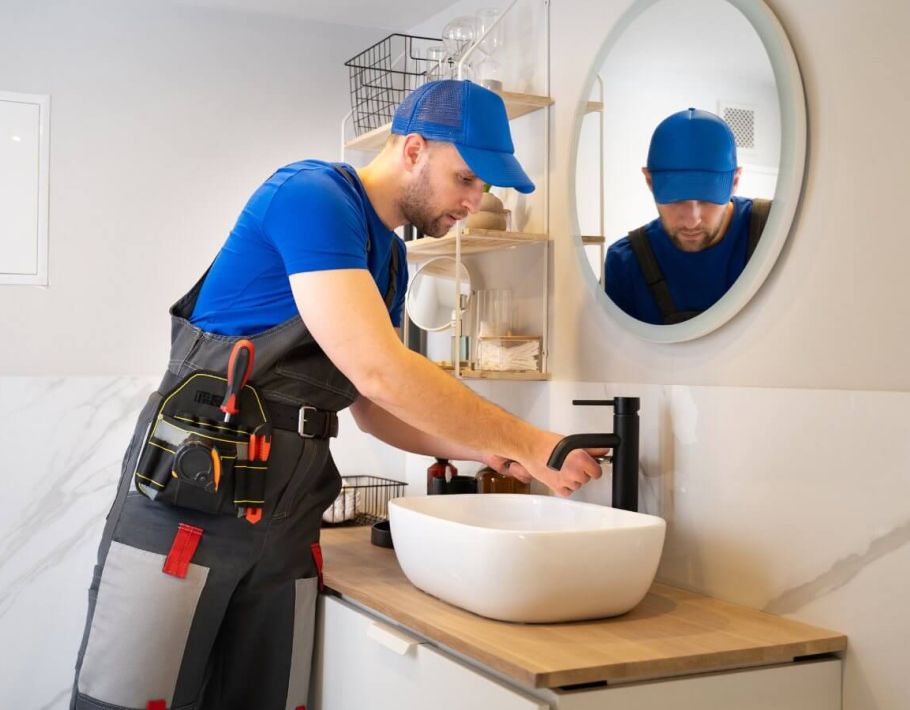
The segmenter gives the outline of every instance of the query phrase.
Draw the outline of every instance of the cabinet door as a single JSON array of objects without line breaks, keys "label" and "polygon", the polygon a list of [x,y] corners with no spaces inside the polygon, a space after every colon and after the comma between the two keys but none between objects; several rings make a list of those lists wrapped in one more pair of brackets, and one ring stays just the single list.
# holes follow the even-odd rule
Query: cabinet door
[{"label": "cabinet door", "polygon": [[558,691],[553,692],[552,705],[560,710],[653,710],[657,708],[672,708],[676,710],[842,710],[841,661],[837,659],[815,660],[765,668],[698,675],[669,680],[620,685],[598,690]]},{"label": "cabinet door", "polygon": [[525,695],[465,665],[401,629],[382,622],[336,598],[323,596],[319,602],[311,710],[352,710],[363,707],[372,710],[423,708],[435,710],[463,710],[467,708],[495,708],[499,710],[546,710],[550,706]]}]

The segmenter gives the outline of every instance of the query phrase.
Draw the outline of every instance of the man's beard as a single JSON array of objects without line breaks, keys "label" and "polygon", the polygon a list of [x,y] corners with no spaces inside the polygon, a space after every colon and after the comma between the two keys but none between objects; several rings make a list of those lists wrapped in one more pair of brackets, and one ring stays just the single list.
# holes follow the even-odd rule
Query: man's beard
[{"label": "man's beard", "polygon": [[[423,177],[419,177],[407,187],[400,204],[400,208],[408,223],[412,225],[425,235],[433,237],[441,237],[447,234],[452,225],[448,223],[448,213],[435,214],[431,205],[431,193],[429,180]],[[453,213],[454,217],[461,213]]]},{"label": "man's beard", "polygon": [[678,248],[683,251],[690,252],[697,252],[705,249],[714,244],[720,230],[720,223],[715,229],[710,231],[705,228],[701,228],[698,230],[701,234],[700,238],[695,242],[690,238],[682,239],[678,234],[684,230],[680,229],[672,231],[668,230],[665,224],[663,224],[664,230],[668,235],[672,243]]}]

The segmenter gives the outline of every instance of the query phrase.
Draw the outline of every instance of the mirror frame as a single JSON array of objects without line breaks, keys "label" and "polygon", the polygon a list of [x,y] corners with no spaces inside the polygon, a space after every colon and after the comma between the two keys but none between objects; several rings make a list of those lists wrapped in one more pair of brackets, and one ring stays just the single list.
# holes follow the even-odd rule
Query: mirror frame
[{"label": "mirror frame", "polygon": [[807,118],[806,101],[800,69],[788,36],[776,16],[763,0],[725,0],[743,14],[758,34],[768,54],[777,86],[781,115],[781,151],[778,178],[772,207],[760,241],[746,267],[731,288],[712,307],[688,321],[670,325],[654,325],[637,320],[624,312],[608,297],[592,272],[581,240],[577,205],[576,176],[581,128],[585,113],[585,104],[593,88],[597,74],[625,29],[642,14],[662,0],[636,0],[620,18],[607,35],[586,78],[583,98],[579,101],[573,126],[569,179],[572,228],[578,262],[585,273],[584,280],[598,303],[615,322],[643,340],[658,343],[684,342],[704,336],[724,325],[745,307],[762,285],[773,267],[793,227],[797,209],[803,190],[807,153]]},{"label": "mirror frame", "polygon": [[[410,278],[405,296],[404,307],[404,314],[420,329],[426,332],[441,332],[454,327],[469,306],[473,292],[472,277],[470,271],[463,262],[452,256],[444,255],[431,258],[424,262],[418,267]],[[444,325],[432,328],[422,326],[413,319],[410,309],[413,292],[413,286],[416,282],[419,275],[432,265],[441,261],[452,261],[455,266],[456,276],[453,280],[454,291],[453,298],[460,303],[454,309],[456,316]],[[461,294],[462,285],[467,285],[468,294]],[[428,271],[423,276],[433,276]],[[460,278],[463,271],[465,278]],[[464,300],[460,302],[459,295]]]}]

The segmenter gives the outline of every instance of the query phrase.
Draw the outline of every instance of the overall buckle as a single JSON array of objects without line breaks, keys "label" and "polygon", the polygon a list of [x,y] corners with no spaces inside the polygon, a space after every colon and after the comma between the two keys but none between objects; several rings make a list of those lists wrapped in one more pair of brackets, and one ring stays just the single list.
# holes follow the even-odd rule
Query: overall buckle
[{"label": "overall buckle", "polygon": [[307,417],[306,412],[309,410],[315,412],[319,410],[316,407],[308,405],[304,405],[299,408],[298,415],[298,425],[297,432],[302,438],[309,439],[316,438],[315,434],[309,434],[305,432],[305,426],[307,422]]}]

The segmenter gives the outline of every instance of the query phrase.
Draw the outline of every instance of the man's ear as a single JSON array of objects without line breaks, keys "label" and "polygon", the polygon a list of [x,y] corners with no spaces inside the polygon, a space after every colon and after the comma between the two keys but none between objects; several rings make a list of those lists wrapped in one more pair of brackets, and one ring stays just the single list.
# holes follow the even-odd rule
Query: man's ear
[{"label": "man's ear", "polygon": [[651,174],[647,167],[642,167],[641,170],[645,178],[648,187],[653,196],[653,183]]},{"label": "man's ear", "polygon": [[742,167],[737,167],[734,173],[732,188],[732,193],[736,194],[742,171]]},{"label": "man's ear", "polygon": [[412,133],[404,137],[401,155],[402,164],[406,171],[410,172],[414,171],[425,154],[428,150],[428,145],[425,139],[418,134]]}]

